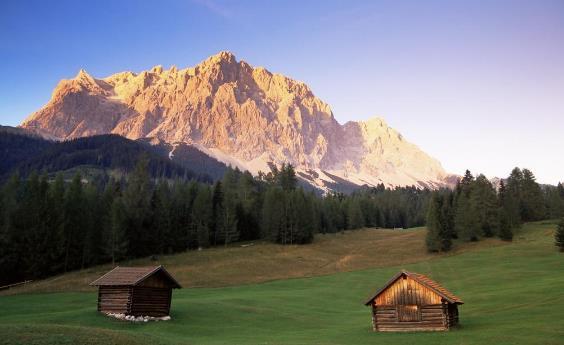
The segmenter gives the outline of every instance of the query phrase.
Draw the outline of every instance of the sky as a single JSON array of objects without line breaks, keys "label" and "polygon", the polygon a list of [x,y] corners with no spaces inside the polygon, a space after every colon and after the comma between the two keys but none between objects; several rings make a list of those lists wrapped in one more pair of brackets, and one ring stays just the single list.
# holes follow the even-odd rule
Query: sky
[{"label": "sky", "polygon": [[58,80],[74,77],[81,68],[100,78],[125,70],[138,72],[156,65],[189,67],[222,50],[232,51],[238,59],[307,83],[316,95],[330,105],[339,123],[378,116],[440,162],[448,172],[462,174],[468,168],[475,174],[506,177],[514,166],[532,169],[540,183],[564,182],[564,0],[380,1],[268,1],[172,0],[44,1],[4,0],[0,13],[0,124],[14,126],[47,102]]}]

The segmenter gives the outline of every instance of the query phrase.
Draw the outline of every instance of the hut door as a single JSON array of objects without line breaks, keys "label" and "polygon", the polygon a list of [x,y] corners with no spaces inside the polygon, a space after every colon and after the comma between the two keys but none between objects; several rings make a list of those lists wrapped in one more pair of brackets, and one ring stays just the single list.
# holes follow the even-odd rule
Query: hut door
[{"label": "hut door", "polygon": [[416,305],[398,305],[397,311],[398,313],[398,320],[401,322],[414,322],[421,321],[421,315],[419,307]]}]

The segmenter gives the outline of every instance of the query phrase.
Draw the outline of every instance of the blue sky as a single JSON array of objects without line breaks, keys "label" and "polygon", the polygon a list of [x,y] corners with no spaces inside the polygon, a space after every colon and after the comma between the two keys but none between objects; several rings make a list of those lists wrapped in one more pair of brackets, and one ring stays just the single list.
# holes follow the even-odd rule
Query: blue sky
[{"label": "blue sky", "polygon": [[306,82],[318,97],[330,104],[339,122],[381,116],[408,139],[442,162],[447,171],[461,174],[466,168],[492,176],[506,176],[514,166],[529,167],[541,182],[554,183],[564,180],[564,1],[498,1],[221,1],[217,0],[151,1],[9,1],[3,1],[0,13],[0,124],[16,125],[49,100],[52,90],[60,79],[73,77],[81,67],[98,78],[125,70],[140,71],[157,65],[185,67],[193,65],[222,50],[232,51],[238,58]]}]

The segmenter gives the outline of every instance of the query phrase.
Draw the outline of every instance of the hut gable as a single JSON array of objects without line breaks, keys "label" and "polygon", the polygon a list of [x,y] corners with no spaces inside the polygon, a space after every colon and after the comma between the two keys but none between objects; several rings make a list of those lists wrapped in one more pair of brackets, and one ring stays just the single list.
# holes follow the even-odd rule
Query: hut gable
[{"label": "hut gable", "polygon": [[120,267],[118,266],[93,282],[89,285],[98,286],[98,311],[106,313],[116,313],[139,316],[164,316],[169,315],[172,295],[172,289],[181,287],[179,283],[161,266],[151,267]]},{"label": "hut gable", "polygon": [[463,304],[462,300],[436,282],[424,275],[406,271],[400,271],[364,303],[372,307],[372,322],[374,331],[411,331],[434,330],[447,330],[458,323],[458,305]]},{"label": "hut gable", "polygon": [[463,304],[462,300],[433,280],[422,274],[402,270],[392,278],[366,301],[364,305],[369,305],[375,302],[380,305],[387,304],[392,305],[397,304],[405,298],[409,298],[413,304],[440,304],[443,299],[450,303]]}]

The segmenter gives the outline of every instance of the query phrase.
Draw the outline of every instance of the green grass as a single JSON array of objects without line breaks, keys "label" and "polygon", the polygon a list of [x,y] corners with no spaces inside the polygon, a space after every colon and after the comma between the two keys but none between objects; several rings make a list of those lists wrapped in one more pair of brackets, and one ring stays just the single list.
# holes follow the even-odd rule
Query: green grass
[{"label": "green grass", "polygon": [[[299,278],[219,288],[189,288],[175,291],[173,296],[172,321],[137,324],[110,319],[95,312],[96,294],[91,292],[27,293],[0,297],[0,344],[162,344],[496,344],[564,344],[564,254],[558,253],[551,242],[555,224],[547,222],[526,225],[517,235],[513,244],[476,246],[472,251],[462,251],[457,254],[432,258],[425,256],[415,263],[337,273],[307,278]],[[430,275],[464,300],[465,304],[460,307],[460,328],[447,332],[399,333],[375,333],[370,330],[370,309],[363,306],[364,299],[402,268]]]}]

